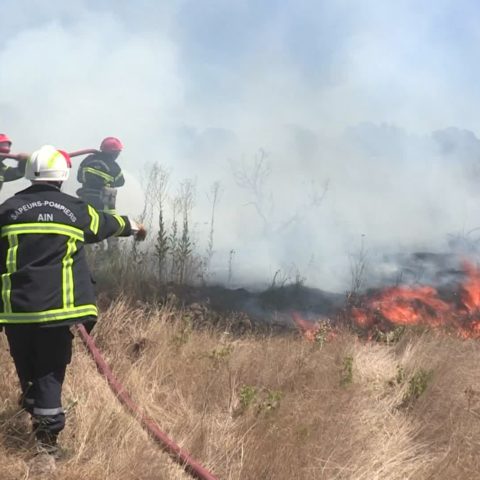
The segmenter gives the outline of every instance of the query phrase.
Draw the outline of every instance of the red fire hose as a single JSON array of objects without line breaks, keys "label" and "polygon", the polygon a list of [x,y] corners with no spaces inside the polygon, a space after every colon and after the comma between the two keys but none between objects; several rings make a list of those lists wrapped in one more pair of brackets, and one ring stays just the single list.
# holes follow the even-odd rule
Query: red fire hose
[{"label": "red fire hose", "polygon": [[87,333],[83,325],[78,325],[77,327],[82,339],[95,361],[100,372],[104,375],[113,391],[121,403],[137,418],[139,422],[170,456],[195,478],[201,480],[219,480],[213,474],[191,457],[188,453],[184,451],[162,431],[155,421],[143,413],[135,402],[131,398],[126,391],[124,386],[117,380],[112,371],[102,356],[92,337]]},{"label": "red fire hose", "polygon": [[[81,150],[80,150],[68,153],[69,156],[72,157],[80,156],[90,154],[94,154],[99,152],[98,150],[94,149],[83,149]],[[12,154],[1,153],[0,158],[4,158],[13,159],[19,161],[26,159],[29,156],[25,154]]]},{"label": "red fire hose", "polygon": [[99,150],[95,149],[82,149],[84,150],[80,150],[68,153],[69,156],[72,157],[80,156],[90,154],[94,154],[99,153]]}]

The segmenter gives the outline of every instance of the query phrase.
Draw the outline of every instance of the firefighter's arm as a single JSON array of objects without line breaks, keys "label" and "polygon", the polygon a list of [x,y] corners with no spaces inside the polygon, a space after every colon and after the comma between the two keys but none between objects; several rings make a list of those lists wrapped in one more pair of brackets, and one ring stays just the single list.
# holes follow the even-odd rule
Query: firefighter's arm
[{"label": "firefighter's arm", "polygon": [[109,237],[116,236],[120,236],[124,237],[134,235],[137,240],[142,240],[146,237],[146,232],[144,227],[131,220],[126,216],[114,215],[98,211],[90,205],[87,205],[88,213],[88,224],[85,230],[85,243],[94,243],[102,241]]},{"label": "firefighter's arm", "polygon": [[120,187],[124,185],[125,183],[125,181],[122,170],[114,179],[113,187]]},{"label": "firefighter's arm", "polygon": [[4,182],[8,182],[20,179],[20,178],[24,177],[26,164],[26,161],[27,160],[23,159],[18,161],[18,165],[14,167],[9,166],[5,166],[4,175]]},{"label": "firefighter's arm", "polygon": [[77,171],[77,181],[82,184],[85,182],[84,171],[84,165],[85,161],[81,163]]}]

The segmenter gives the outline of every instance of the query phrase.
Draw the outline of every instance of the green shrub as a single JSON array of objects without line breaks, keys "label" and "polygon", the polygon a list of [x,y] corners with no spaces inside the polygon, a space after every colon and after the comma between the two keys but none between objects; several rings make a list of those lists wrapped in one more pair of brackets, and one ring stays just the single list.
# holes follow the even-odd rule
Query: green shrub
[{"label": "green shrub", "polygon": [[401,407],[409,407],[425,392],[432,377],[434,371],[428,370],[422,369],[417,370],[408,381],[408,385],[407,390],[402,400]]},{"label": "green shrub", "polygon": [[239,396],[240,404],[242,409],[245,410],[256,400],[257,392],[257,391],[256,387],[248,385],[244,385],[240,390]]},{"label": "green shrub", "polygon": [[345,386],[350,384],[353,383],[353,356],[349,355],[348,354],[343,360],[341,372],[340,384],[341,386]]}]

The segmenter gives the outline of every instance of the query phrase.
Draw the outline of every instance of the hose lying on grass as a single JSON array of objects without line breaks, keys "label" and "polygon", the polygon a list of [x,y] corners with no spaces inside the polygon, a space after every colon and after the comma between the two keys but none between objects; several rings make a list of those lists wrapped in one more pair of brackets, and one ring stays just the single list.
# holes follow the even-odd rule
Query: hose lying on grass
[{"label": "hose lying on grass", "polygon": [[143,413],[135,402],[131,398],[126,391],[125,387],[117,380],[109,366],[106,362],[91,336],[88,334],[83,325],[78,325],[77,328],[82,339],[96,363],[98,369],[107,380],[112,390],[119,400],[157,442],[159,443],[163,450],[171,456],[173,460],[180,464],[194,478],[202,480],[219,480],[213,474],[191,457],[188,453],[184,451],[171,439],[162,431],[155,421]]}]

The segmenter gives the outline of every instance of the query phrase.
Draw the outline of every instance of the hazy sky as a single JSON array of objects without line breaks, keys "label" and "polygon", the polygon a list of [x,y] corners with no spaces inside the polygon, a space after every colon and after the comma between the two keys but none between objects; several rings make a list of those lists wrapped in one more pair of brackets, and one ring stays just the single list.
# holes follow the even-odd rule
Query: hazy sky
[{"label": "hazy sky", "polygon": [[[26,129],[35,131],[40,140],[63,127],[67,118],[71,125],[71,137],[80,141],[94,129],[130,130],[135,121],[135,130],[146,129],[155,132],[159,125],[234,128],[289,123],[326,128],[344,128],[345,124],[368,120],[376,122],[393,122],[412,130],[426,131],[452,125],[479,131],[478,101],[480,10],[479,2],[462,0],[399,1],[313,1],[266,0],[184,1],[42,1],[2,0],[1,58],[2,121],[17,121],[20,136]],[[45,120],[41,129],[31,121],[30,108],[40,108]]]},{"label": "hazy sky", "polygon": [[[480,4],[472,0],[364,0],[360,1],[244,0],[113,1],[3,0],[0,36],[0,129],[12,135],[16,149],[29,151],[46,142],[67,148],[95,147],[105,135],[119,135],[127,146],[121,160],[128,174],[130,196],[120,193],[120,205],[134,215],[140,207],[138,178],[145,162],[159,161],[174,172],[175,179],[194,176],[198,184],[198,230],[208,220],[205,190],[218,178],[224,185],[217,236],[218,264],[227,265],[224,253],[233,248],[238,252],[237,261],[246,278],[268,278],[281,266],[295,265],[316,285],[341,289],[348,280],[348,257],[364,234],[371,248],[440,248],[448,233],[468,230],[480,224],[478,198],[472,184],[471,168],[480,158],[476,135],[480,135]],[[268,234],[251,205],[252,196],[233,182],[232,164],[251,163],[259,148],[266,149],[272,172],[264,188],[272,224]],[[432,132],[454,126],[453,147],[446,152]],[[328,179],[330,187],[321,206],[313,208],[309,199],[313,181],[318,191]],[[279,227],[299,212],[303,212],[289,230]]]}]

